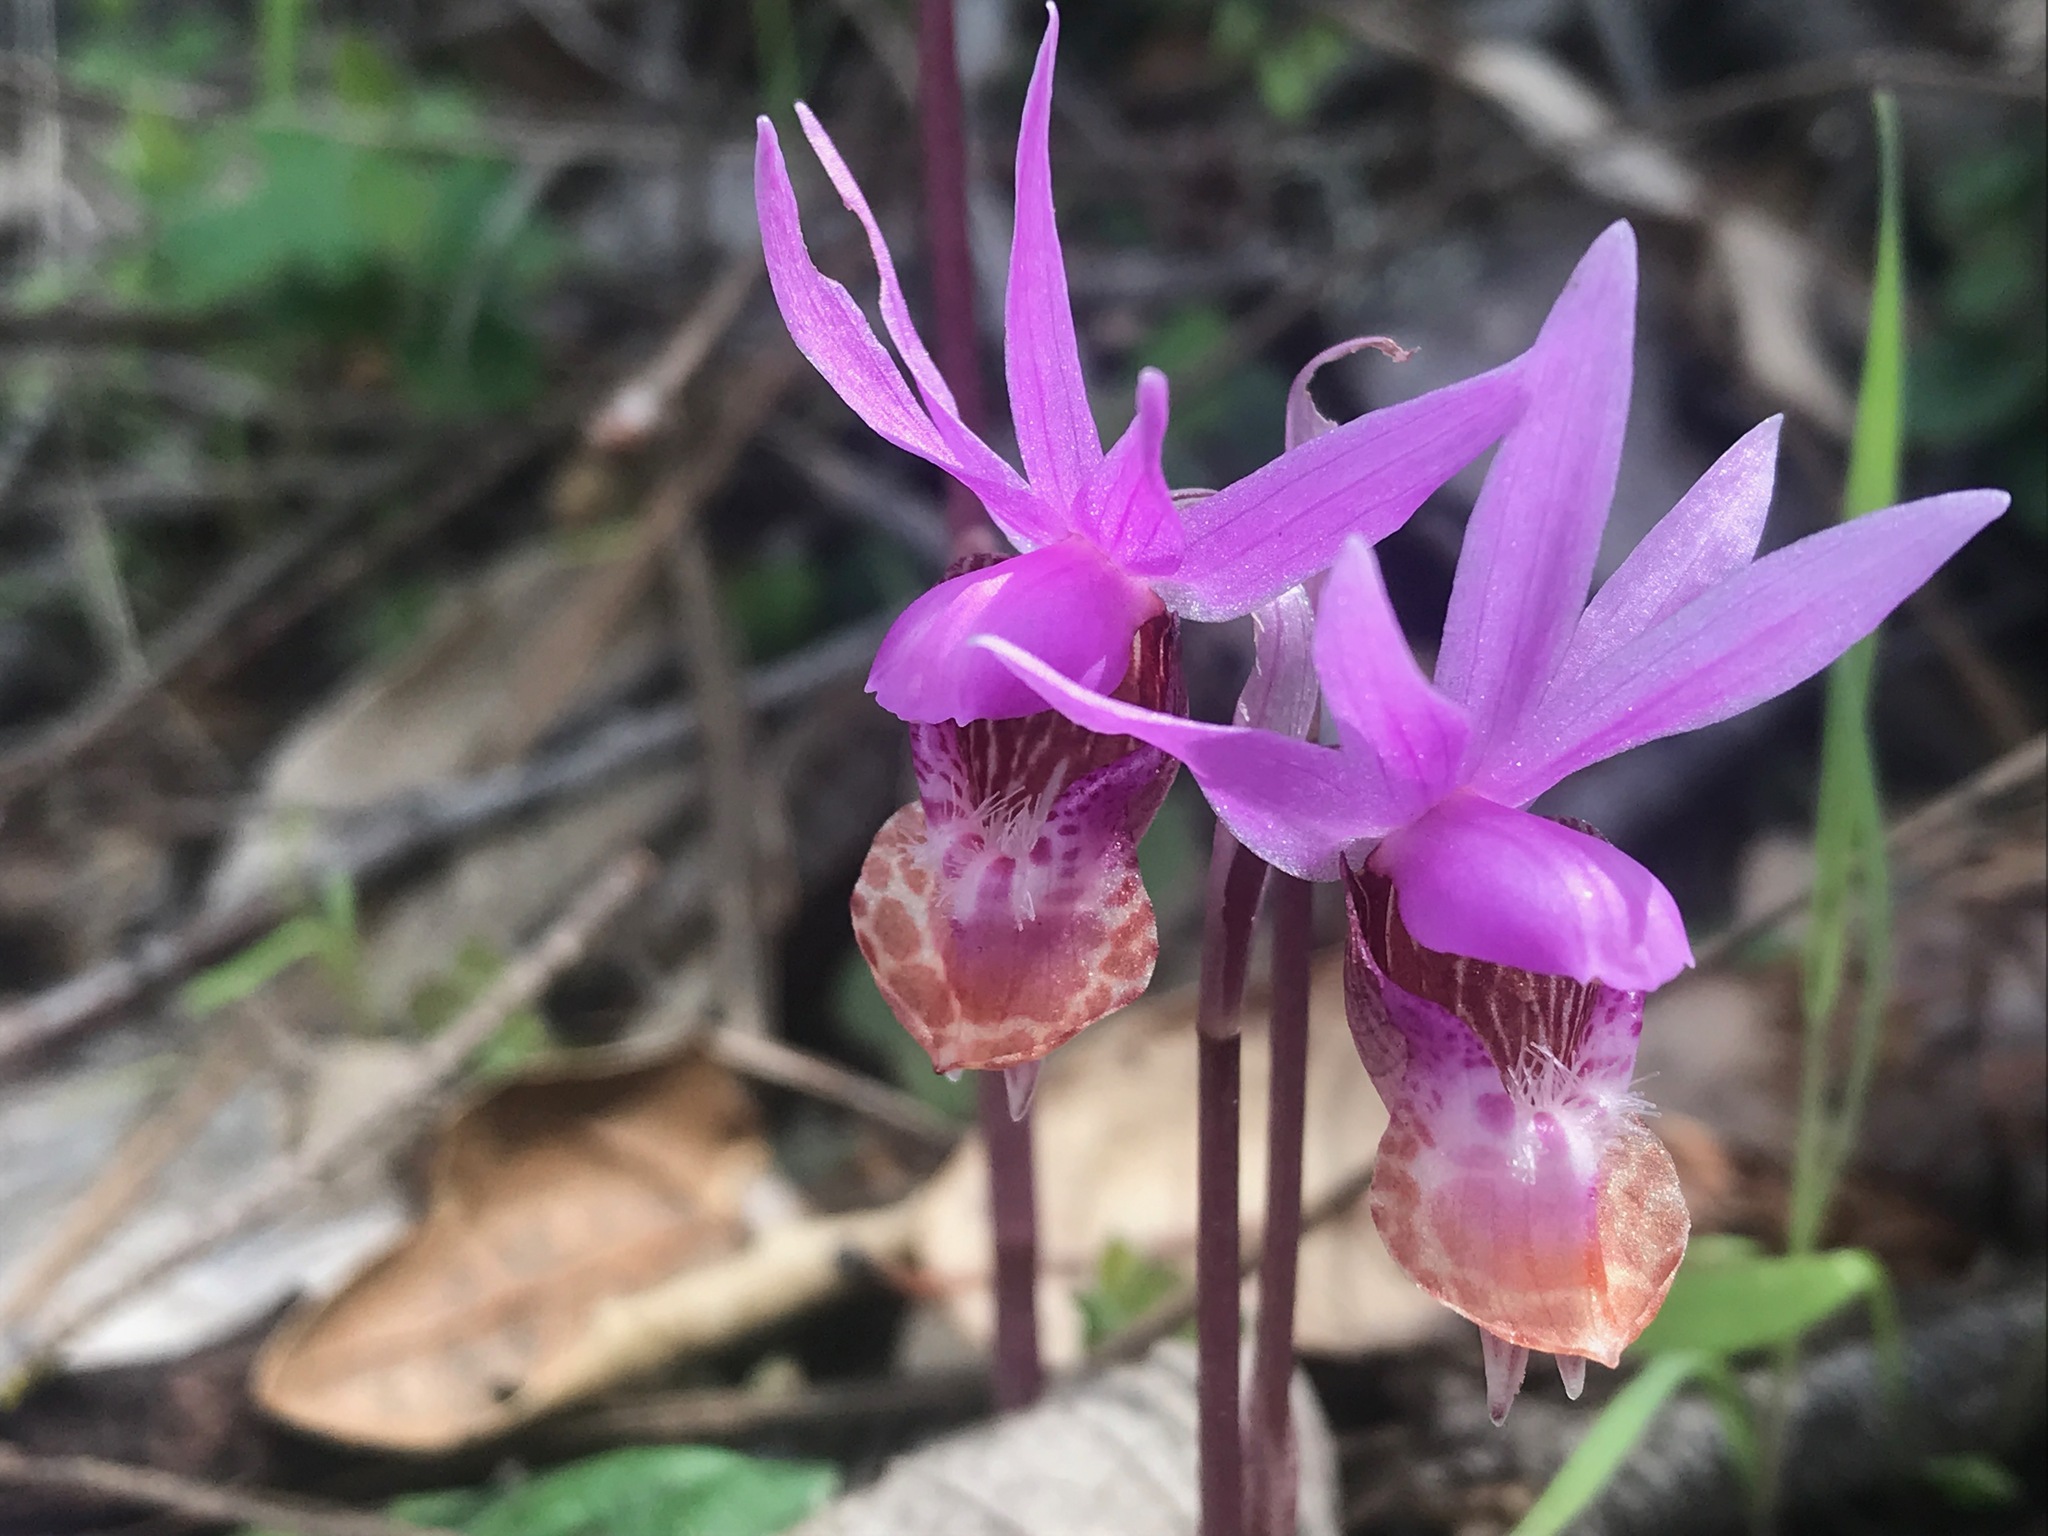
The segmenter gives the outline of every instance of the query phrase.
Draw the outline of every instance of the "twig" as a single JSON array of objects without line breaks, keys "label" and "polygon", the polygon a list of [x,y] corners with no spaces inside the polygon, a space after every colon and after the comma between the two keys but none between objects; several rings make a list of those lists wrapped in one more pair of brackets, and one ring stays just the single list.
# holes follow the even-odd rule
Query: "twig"
[{"label": "twig", "polygon": [[1631,115],[1632,126],[1659,133],[1676,134],[1691,132],[1756,112],[1849,93],[1866,93],[1875,89],[1935,91],[2037,103],[2048,96],[2048,79],[2039,72],[2023,75],[1993,73],[1937,55],[1874,50],[1845,57],[1806,61],[1783,68],[1742,75],[1682,95],[1655,108]]},{"label": "twig", "polygon": [[675,402],[731,329],[757,285],[763,267],[752,255],[731,261],[711,285],[700,302],[684,317],[658,355],[607,398],[583,429],[587,445],[603,451],[616,451],[641,443],[660,426]]},{"label": "twig", "polygon": [[[343,816],[330,868],[360,882],[433,848],[573,795],[600,787],[648,763],[667,760],[695,740],[700,725],[692,705],[647,711],[603,727],[583,742],[542,759],[394,797]],[[275,888],[225,909],[205,912],[179,927],[147,937],[125,955],[106,961],[0,1013],[0,1075],[34,1053],[56,1046],[81,1030],[247,942],[289,915],[299,895],[295,888]],[[757,711],[778,708],[866,665],[874,650],[876,629],[863,624],[762,669],[748,678],[747,701]]]},{"label": "twig", "polygon": [[646,1395],[576,1411],[540,1428],[537,1435],[552,1445],[567,1441],[571,1446],[608,1447],[630,1442],[725,1441],[840,1424],[856,1425],[868,1434],[878,1419],[977,1412],[990,1401],[990,1378],[986,1368],[971,1367],[865,1381],[823,1384],[784,1396],[743,1389],[715,1389]]},{"label": "twig", "polygon": [[373,1153],[401,1133],[426,1104],[458,1079],[468,1061],[512,1013],[529,1004],[555,976],[582,957],[599,931],[654,878],[656,861],[638,849],[609,865],[532,947],[513,959],[484,992],[422,1048],[412,1079],[362,1107],[319,1143],[303,1145],[291,1158],[204,1219],[197,1230],[67,1311],[24,1333],[17,1370],[33,1370],[70,1339],[157,1279],[249,1228],[285,1213],[310,1189],[325,1183],[346,1165]]},{"label": "twig", "polygon": [[[1185,1286],[1101,1342],[1075,1370],[1077,1376],[1089,1376],[1111,1366],[1135,1360],[1148,1353],[1154,1345],[1178,1333],[1197,1317],[1197,1292],[1195,1286]],[[1368,1164],[1335,1184],[1323,1195],[1304,1207],[1301,1224],[1303,1237],[1351,1209],[1371,1185],[1373,1166]],[[1247,1279],[1256,1273],[1257,1250],[1248,1250],[1240,1260],[1239,1279]]]},{"label": "twig", "polygon": [[839,509],[910,549],[935,574],[947,564],[949,541],[940,511],[922,490],[848,452],[811,427],[785,420],[773,424],[764,434],[763,441]]},{"label": "twig", "polygon": [[710,848],[714,871],[712,901],[722,977],[722,1005],[728,1026],[763,1034],[769,1030],[765,937],[761,930],[755,883],[756,787],[749,768],[748,724],[710,555],[701,524],[702,496],[690,496],[694,465],[673,474],[656,495],[656,503],[675,497],[683,503],[667,541],[668,563],[675,594],[683,664],[692,677],[704,739],[703,757],[709,790]]},{"label": "twig", "polygon": [[0,1440],[0,1484],[153,1507],[190,1521],[266,1528],[308,1536],[453,1536],[443,1527],[425,1527],[291,1497],[233,1489],[154,1469],[81,1456],[37,1457]]},{"label": "twig", "polygon": [[847,1108],[937,1151],[949,1150],[960,1138],[962,1127],[905,1092],[767,1036],[718,1027],[708,1032],[705,1048],[714,1061],[735,1072]]},{"label": "twig", "polygon": [[[2022,788],[2037,786],[2048,767],[2048,734],[2042,734],[2007,753],[1952,790],[1894,823],[1888,835],[1889,857],[1896,863],[1907,866],[1918,846],[1974,816],[1984,805]],[[1799,912],[1811,898],[1811,882],[1766,910],[1702,943],[1696,951],[1695,966],[1703,970],[1719,965]],[[1901,872],[1910,879],[1910,867]]]}]

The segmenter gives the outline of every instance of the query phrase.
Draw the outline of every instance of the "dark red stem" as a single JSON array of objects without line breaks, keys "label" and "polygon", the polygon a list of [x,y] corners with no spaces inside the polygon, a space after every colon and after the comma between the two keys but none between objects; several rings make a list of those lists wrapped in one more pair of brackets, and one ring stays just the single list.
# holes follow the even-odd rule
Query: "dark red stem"
[{"label": "dark red stem", "polygon": [[1295,1536],[1298,1463],[1289,1415],[1298,1252],[1302,1219],[1302,1173],[1308,1037],[1313,885],[1275,871],[1267,898],[1272,916],[1268,1174],[1259,1276],[1259,1300],[1246,1430],[1247,1483],[1252,1536]]},{"label": "dark red stem", "polygon": [[[961,419],[970,430],[983,433],[987,419],[977,343],[973,269],[969,244],[964,109],[957,64],[952,0],[919,0],[919,129],[931,283],[936,336],[936,361],[954,395]],[[995,547],[977,499],[963,485],[949,481],[946,511],[955,557]]]},{"label": "dark red stem", "polygon": [[993,1384],[996,1407],[1004,1411],[1028,1405],[1038,1397],[1044,1383],[1037,1332],[1036,1301],[1037,1258],[1035,1193],[1030,1115],[1012,1120],[1008,1092],[1001,1071],[979,1072],[979,1121],[989,1157],[991,1221],[996,1329]]},{"label": "dark red stem", "polygon": [[1218,824],[1208,882],[1197,1012],[1198,1048],[1198,1195],[1196,1268],[1201,1536],[1242,1536],[1244,1507],[1239,1361],[1241,1331],[1239,1227],[1240,1014],[1253,925],[1267,867]]}]

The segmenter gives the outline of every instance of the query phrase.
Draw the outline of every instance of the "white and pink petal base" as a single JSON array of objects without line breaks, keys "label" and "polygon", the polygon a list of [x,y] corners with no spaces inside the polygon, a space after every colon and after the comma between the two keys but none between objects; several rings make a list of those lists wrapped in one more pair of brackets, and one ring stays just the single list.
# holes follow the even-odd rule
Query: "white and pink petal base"
[{"label": "white and pink petal base", "polygon": [[1418,1286],[1483,1329],[1490,1403],[1496,1422],[1505,1417],[1532,1350],[1553,1353],[1574,1396],[1590,1359],[1611,1367],[1657,1312],[1685,1249],[1690,1225],[1672,1160],[1640,1118],[1647,1106],[1629,1088],[1642,1020],[1642,995],[1427,950],[1402,925],[1393,883],[1368,864],[1346,870],[1352,932],[1346,972],[1347,1011],[1360,1054],[1387,1104],[1391,1121],[1379,1150],[1369,1207],[1388,1250]]}]

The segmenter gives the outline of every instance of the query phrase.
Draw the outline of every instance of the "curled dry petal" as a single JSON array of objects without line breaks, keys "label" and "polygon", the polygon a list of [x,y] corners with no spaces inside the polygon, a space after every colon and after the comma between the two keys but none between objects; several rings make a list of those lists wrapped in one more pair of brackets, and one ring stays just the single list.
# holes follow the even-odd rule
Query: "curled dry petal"
[{"label": "curled dry petal", "polygon": [[[874,842],[850,903],[856,938],[891,1009],[940,1070],[1005,1068],[1037,1060],[1091,1022],[1135,1000],[1148,984],[1157,952],[1156,926],[1137,866],[1136,846],[1171,784],[1177,765],[1166,754],[1125,737],[1098,735],[1045,711],[1023,719],[913,726],[912,743],[921,799],[893,815]],[[1164,709],[1184,709],[1176,620],[1162,614],[1138,629],[1122,691]]]},{"label": "curled dry petal", "polygon": [[1389,1252],[1420,1287],[1488,1332],[1501,1347],[1489,1350],[1490,1386],[1519,1377],[1518,1350],[1541,1350],[1614,1364],[1659,1308],[1684,1251],[1689,1225],[1672,1160],[1638,1118],[1642,1105],[1627,1089],[1642,1017],[1642,994],[1514,970],[1425,949],[1404,928],[1391,882],[1365,867],[1346,880],[1352,926],[1346,973],[1347,1011],[1360,1052],[1388,1107],[1391,1123],[1380,1147],[1369,1205]]}]

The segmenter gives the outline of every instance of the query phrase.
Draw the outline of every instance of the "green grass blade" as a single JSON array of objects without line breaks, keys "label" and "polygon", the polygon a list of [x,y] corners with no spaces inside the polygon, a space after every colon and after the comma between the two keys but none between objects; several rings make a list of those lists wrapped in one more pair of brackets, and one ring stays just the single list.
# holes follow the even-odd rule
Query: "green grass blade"
[{"label": "green grass blade", "polygon": [[[1816,835],[1816,877],[1804,963],[1802,1085],[1788,1224],[1788,1248],[1806,1253],[1818,1245],[1831,1195],[1851,1152],[1877,1058],[1891,968],[1890,895],[1882,810],[1868,720],[1876,636],[1854,646],[1829,672]],[[1845,520],[1897,501],[1903,432],[1904,348],[1901,182],[1896,104],[1888,95],[1874,97],[1882,191],[1870,317],[1842,510]],[[1860,959],[1861,986],[1848,1069],[1832,1108],[1827,1084],[1830,1036],[1854,957]]]},{"label": "green grass blade", "polygon": [[1573,1521],[1609,1483],[1668,1399],[1689,1380],[1720,1367],[1711,1357],[1697,1352],[1677,1352],[1653,1358],[1609,1403],[1510,1536],[1551,1536],[1567,1530]]}]

